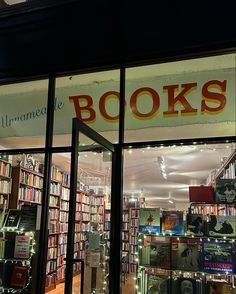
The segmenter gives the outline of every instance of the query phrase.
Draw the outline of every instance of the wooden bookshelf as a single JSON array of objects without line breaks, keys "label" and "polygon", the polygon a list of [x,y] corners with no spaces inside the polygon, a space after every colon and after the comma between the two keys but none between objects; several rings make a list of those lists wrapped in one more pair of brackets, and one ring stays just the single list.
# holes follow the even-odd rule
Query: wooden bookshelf
[{"label": "wooden bookshelf", "polygon": [[136,272],[137,268],[137,263],[136,261],[137,257],[136,253],[138,252],[138,243],[137,239],[138,235],[139,219],[140,213],[140,208],[130,208],[130,235],[129,240],[130,248],[129,259],[129,263],[130,271],[132,272]]},{"label": "wooden bookshelf", "polygon": [[109,209],[104,209],[104,239],[106,242],[108,247],[110,248],[110,237],[111,221],[111,210]]},{"label": "wooden bookshelf", "polygon": [[5,209],[8,209],[9,203],[9,196],[11,192],[11,172],[12,170],[10,162],[6,161],[7,160],[0,159],[0,205],[3,205]]},{"label": "wooden bookshelf", "polygon": [[43,179],[43,175],[34,171],[21,166],[15,166],[13,167],[12,168],[12,185],[11,196],[9,200],[9,208],[18,208],[20,209],[23,203],[41,204],[42,198]]}]

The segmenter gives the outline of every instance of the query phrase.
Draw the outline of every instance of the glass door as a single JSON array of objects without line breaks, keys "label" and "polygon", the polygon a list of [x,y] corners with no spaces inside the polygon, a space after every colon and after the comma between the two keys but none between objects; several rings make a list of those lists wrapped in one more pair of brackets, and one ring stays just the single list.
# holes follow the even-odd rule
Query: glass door
[{"label": "glass door", "polygon": [[70,195],[66,210],[69,209],[68,224],[66,267],[65,294],[79,293],[83,294],[98,293],[109,293],[109,271],[110,249],[111,208],[112,186],[111,188],[112,176],[112,163],[114,156],[114,149],[113,145],[86,125],[77,119],[73,119],[72,146],[70,189]]}]

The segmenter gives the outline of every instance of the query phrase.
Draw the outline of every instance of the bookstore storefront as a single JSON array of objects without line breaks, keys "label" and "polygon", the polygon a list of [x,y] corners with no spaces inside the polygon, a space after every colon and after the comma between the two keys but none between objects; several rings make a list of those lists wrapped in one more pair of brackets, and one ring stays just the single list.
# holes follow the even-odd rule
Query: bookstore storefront
[{"label": "bookstore storefront", "polygon": [[50,294],[93,293],[117,293],[117,288],[123,293],[193,294],[236,293],[236,87],[236,53],[229,53],[206,57],[199,57],[171,62],[82,74],[69,74],[0,86],[0,293]]}]

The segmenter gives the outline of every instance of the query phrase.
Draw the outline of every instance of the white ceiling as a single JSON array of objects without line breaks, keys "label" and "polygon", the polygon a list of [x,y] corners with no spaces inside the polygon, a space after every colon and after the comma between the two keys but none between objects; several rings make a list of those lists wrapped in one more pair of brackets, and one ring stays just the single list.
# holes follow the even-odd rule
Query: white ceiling
[{"label": "white ceiling", "polygon": [[[124,194],[130,198],[142,196],[145,197],[148,206],[159,206],[163,208],[185,208],[188,204],[188,188],[192,185],[202,185],[206,184],[206,179],[214,169],[218,169],[222,164],[222,160],[230,155],[236,147],[236,144],[226,144],[181,146],[177,147],[175,146],[154,148],[130,149],[124,151]],[[111,165],[109,161],[104,161],[103,153],[87,152],[81,152],[79,158],[80,167],[90,175],[97,177],[109,176]],[[54,155],[53,162],[61,167],[69,171],[70,161],[70,154]],[[167,178],[165,179],[162,174],[158,158],[164,160],[166,174]],[[174,203],[169,203],[170,200]]]},{"label": "white ceiling", "polygon": [[[202,185],[206,184],[206,180],[210,173],[221,166],[223,158],[228,157],[234,148],[233,145],[223,144],[219,145],[197,145],[176,147],[172,147],[145,149],[130,149],[125,151],[124,158],[124,192],[132,196],[132,193],[137,195],[141,193],[146,199],[147,203],[151,206],[153,205],[178,206],[178,203],[184,202],[184,203],[188,202],[188,188],[192,185]],[[167,178],[165,179],[160,169],[160,165],[158,162],[158,158],[162,157],[164,161]],[[173,201],[174,203],[170,205],[169,200]]]}]

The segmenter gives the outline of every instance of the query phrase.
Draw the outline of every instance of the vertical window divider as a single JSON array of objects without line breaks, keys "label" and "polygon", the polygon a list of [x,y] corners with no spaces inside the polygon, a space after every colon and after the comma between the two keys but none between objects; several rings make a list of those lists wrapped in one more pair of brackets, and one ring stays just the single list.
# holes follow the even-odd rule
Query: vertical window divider
[{"label": "vertical window divider", "polygon": [[110,251],[110,260],[109,267],[110,276],[109,293],[121,293],[121,252],[122,254],[121,247],[122,211],[123,203],[123,151],[122,151],[124,140],[124,130],[125,96],[125,67],[121,65],[120,72],[120,90],[119,113],[119,141],[117,145],[115,145],[115,151],[113,154],[112,181],[111,202],[111,214]]},{"label": "vertical window divider", "polygon": [[48,93],[47,108],[46,131],[45,146],[44,171],[43,191],[41,219],[39,236],[38,247],[38,262],[37,266],[38,274],[37,272],[38,280],[38,285],[37,289],[38,293],[36,294],[45,294],[45,278],[46,270],[47,254],[44,254],[47,252],[48,240],[48,220],[49,208],[50,186],[51,169],[52,153],[53,135],[54,113],[54,107],[55,85],[55,76],[50,74],[49,79]]}]

